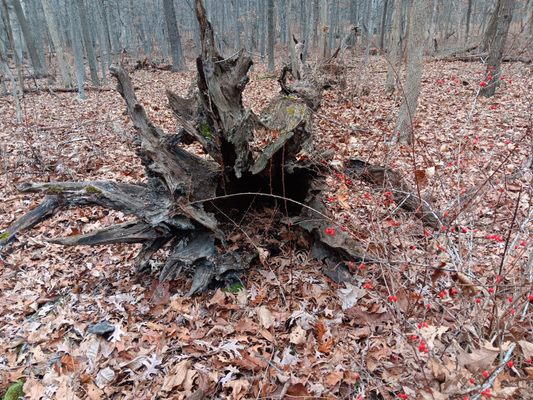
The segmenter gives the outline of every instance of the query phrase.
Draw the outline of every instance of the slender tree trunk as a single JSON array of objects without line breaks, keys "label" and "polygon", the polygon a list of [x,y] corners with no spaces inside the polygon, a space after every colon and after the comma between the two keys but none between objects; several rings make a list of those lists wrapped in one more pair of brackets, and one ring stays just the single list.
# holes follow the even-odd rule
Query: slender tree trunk
[{"label": "slender tree trunk", "polygon": [[94,2],[91,6],[95,8],[93,14],[95,22],[95,28],[97,35],[99,43],[100,64],[101,70],[102,81],[105,85],[107,82],[107,77],[108,69],[111,65],[110,50],[110,43],[109,39],[108,32],[106,34],[106,24],[105,17],[102,13],[98,2]]},{"label": "slender tree trunk", "polygon": [[61,80],[61,84],[65,87],[70,87],[72,83],[69,66],[64,46],[59,33],[58,27],[59,27],[54,10],[53,9],[50,0],[42,0],[42,3],[44,14],[52,42],[57,54],[58,63]]},{"label": "slender tree trunk", "polygon": [[[3,0],[2,3],[2,13],[3,23],[5,28],[8,41],[11,48],[13,52],[13,56],[15,63],[17,72],[18,82],[18,87],[19,87],[22,95],[23,91],[24,85],[22,70],[22,59],[19,52],[17,51],[16,44],[13,33],[7,1]],[[14,90],[17,90],[16,86],[14,86]]]},{"label": "slender tree trunk", "polygon": [[239,25],[239,5],[238,0],[233,0],[232,2],[233,12],[233,16],[234,44],[234,49],[238,51],[241,47],[241,42],[240,37],[241,33]]},{"label": "slender tree trunk", "polygon": [[88,61],[92,84],[99,87],[99,81],[98,74],[96,57],[95,53],[92,39],[89,26],[88,16],[84,2],[84,0],[77,0],[77,10],[79,14],[79,18],[80,22],[83,41]]},{"label": "slender tree trunk", "polygon": [[175,71],[182,70],[185,65],[182,52],[181,41],[177,24],[175,10],[173,0],[163,0],[164,11],[167,30],[168,38],[170,45],[172,57],[172,70]]},{"label": "slender tree trunk", "polygon": [[273,71],[275,67],[275,62],[274,58],[275,56],[274,52],[275,40],[275,32],[274,9],[274,0],[267,0],[267,29],[268,35],[267,39],[268,55],[268,70]]},{"label": "slender tree trunk", "polygon": [[471,20],[472,8],[472,0],[468,0],[466,17],[465,28],[465,34],[464,43],[466,44],[468,42],[470,29]]},{"label": "slender tree trunk", "polygon": [[302,54],[305,60],[307,56],[308,42],[308,29],[309,31],[308,22],[307,5],[307,0],[300,0],[300,38],[304,45],[304,49]]},{"label": "slender tree trunk", "polygon": [[288,38],[287,15],[287,0],[280,0],[279,3],[279,10],[278,10],[280,29],[280,41],[283,45],[287,44]]},{"label": "slender tree trunk", "polygon": [[316,51],[318,48],[318,36],[320,15],[319,10],[319,4],[318,0],[313,0],[312,7],[312,37],[313,47]]},{"label": "slender tree trunk", "polygon": [[512,12],[513,0],[498,0],[498,5],[497,7],[498,13],[496,17],[496,27],[492,38],[488,38],[489,48],[489,54],[487,62],[486,81],[487,85],[481,88],[480,95],[487,97],[492,97],[495,93],[496,88],[498,85],[501,72],[501,63],[510,25],[512,18]]},{"label": "slender tree trunk", "polygon": [[265,0],[256,0],[256,5],[258,10],[257,14],[259,18],[259,49],[262,61],[266,55],[267,29],[267,11],[266,13],[267,6]]},{"label": "slender tree trunk", "polygon": [[[3,75],[7,76],[11,80],[12,88],[12,95],[15,101],[16,113],[17,122],[20,123],[22,122],[22,112],[20,102],[20,96],[22,92],[22,87],[20,87],[20,91],[16,80],[8,65],[7,59],[1,51],[0,48],[0,72],[3,71]],[[2,84],[5,89],[5,86],[2,79]]]},{"label": "slender tree trunk", "polygon": [[328,56],[330,56],[332,50],[335,46],[335,39],[336,41],[335,34],[336,29],[335,22],[335,16],[336,8],[338,7],[337,0],[329,0],[328,19],[328,24],[329,28],[328,37]]},{"label": "slender tree trunk", "polygon": [[374,14],[375,4],[376,0],[369,0],[367,11],[366,19],[367,25],[367,44],[365,54],[365,62],[367,64],[369,56],[373,38],[374,28],[373,21],[374,23]]},{"label": "slender tree trunk", "polygon": [[497,0],[496,6],[493,12],[490,17],[488,24],[484,33],[483,39],[481,45],[481,52],[485,52],[490,50],[492,42],[495,37],[498,23],[498,18],[501,6],[501,1]]},{"label": "slender tree trunk", "polygon": [[110,38],[111,49],[110,51],[113,56],[119,54],[121,49],[120,46],[119,34],[116,28],[116,23],[119,19],[116,15],[116,13],[112,6],[109,4],[109,0],[97,0],[101,1],[103,9],[103,14],[105,18],[105,21]]},{"label": "slender tree trunk", "polygon": [[395,90],[397,80],[401,65],[401,30],[402,0],[393,0],[392,23],[391,32],[389,42],[389,56],[386,83],[386,93],[393,93]]},{"label": "slender tree trunk", "polygon": [[84,86],[85,76],[85,70],[83,52],[83,46],[82,39],[79,27],[80,23],[79,13],[77,9],[77,2],[75,1],[70,4],[69,13],[69,17],[72,45],[74,54],[76,69],[76,75],[78,91],[78,95],[81,100],[85,98]]},{"label": "slender tree trunk", "polygon": [[423,69],[424,44],[426,28],[426,22],[429,16],[429,12],[430,4],[425,0],[412,0],[408,33],[407,78],[404,87],[404,96],[400,109],[393,138],[393,142],[399,141],[403,143],[412,143],[412,122],[415,116],[419,96],[421,87],[421,81]]},{"label": "slender tree trunk", "polygon": [[385,37],[388,8],[389,6],[389,0],[384,0],[384,4],[383,8],[381,21],[380,34],[379,45],[381,50],[384,50]]},{"label": "slender tree trunk", "polygon": [[526,23],[528,26],[527,33],[531,41],[531,37],[533,36],[533,0],[530,0],[529,3],[528,11],[527,16]]},{"label": "slender tree trunk", "polygon": [[429,32],[428,36],[429,48],[431,49],[430,53],[434,55],[437,51],[437,37],[436,33],[438,20],[439,8],[438,0],[433,0],[432,12],[431,19],[429,27]]},{"label": "slender tree trunk", "polygon": [[46,73],[46,69],[39,58],[35,43],[35,40],[33,36],[32,31],[29,26],[28,22],[24,14],[20,0],[11,0],[21,29],[23,34],[32,67],[36,75],[42,75]]},{"label": "slender tree trunk", "polygon": [[49,45],[46,22],[43,15],[43,10],[41,5],[41,1],[33,0],[26,0],[24,3],[24,9],[27,20],[30,25],[35,43],[35,45],[40,62],[43,68],[43,73],[47,75],[48,71],[46,52]]}]

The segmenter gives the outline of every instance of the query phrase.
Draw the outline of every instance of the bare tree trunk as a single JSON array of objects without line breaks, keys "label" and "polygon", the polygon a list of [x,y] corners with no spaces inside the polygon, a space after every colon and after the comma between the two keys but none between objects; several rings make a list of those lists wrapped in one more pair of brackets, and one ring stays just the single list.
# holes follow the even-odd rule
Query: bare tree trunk
[{"label": "bare tree trunk", "polygon": [[[349,5],[349,20],[351,27],[358,27],[358,2],[361,0],[350,0]],[[356,34],[352,36],[351,35],[348,42],[346,43],[350,46],[354,46],[356,43],[357,38],[357,34]]]},{"label": "bare tree trunk", "polygon": [[487,62],[486,81],[487,79],[486,86],[481,88],[480,95],[487,97],[492,97],[495,93],[496,87],[498,86],[501,69],[501,64],[504,50],[512,17],[512,10],[513,0],[498,0],[496,23],[493,36],[492,38],[487,38],[487,42],[489,47],[489,54]]},{"label": "bare tree trunk", "polygon": [[20,0],[11,0],[20,26],[23,34],[25,43],[28,50],[30,61],[33,69],[36,75],[40,76],[46,73],[46,68],[42,64],[37,51],[33,35],[23,11]]},{"label": "bare tree trunk", "polygon": [[530,39],[531,41],[531,36],[533,36],[533,0],[530,0],[528,10],[527,19],[526,19],[528,26],[528,30],[527,32]]},{"label": "bare tree trunk", "polygon": [[393,0],[392,27],[389,42],[389,54],[387,75],[386,82],[386,93],[393,93],[395,90],[397,81],[401,65],[401,28],[402,0]]},{"label": "bare tree trunk", "polygon": [[412,139],[412,121],[415,115],[419,95],[421,88],[421,80],[423,69],[424,42],[426,29],[426,21],[429,15],[430,4],[425,0],[413,0],[411,5],[410,16],[410,21],[408,30],[407,59],[407,78],[404,87],[403,101],[400,109],[392,142],[411,143]]},{"label": "bare tree trunk", "polygon": [[97,63],[92,39],[89,27],[88,15],[85,7],[84,0],[77,0],[77,10],[79,14],[79,17],[84,46],[88,61],[92,84],[99,87],[99,80],[98,76]]},{"label": "bare tree trunk", "polygon": [[81,100],[85,98],[84,86],[85,76],[85,70],[83,52],[83,44],[79,28],[80,24],[80,17],[77,8],[77,2],[73,1],[70,5],[69,10],[69,25],[75,61],[76,71],[76,76],[78,91],[78,95]]},{"label": "bare tree trunk", "polygon": [[365,54],[365,64],[368,63],[368,59],[370,54],[370,49],[372,45],[373,36],[374,30],[374,12],[376,0],[369,0],[367,7],[366,19],[367,29],[367,42]]},{"label": "bare tree trunk", "polygon": [[275,41],[275,32],[274,9],[274,0],[267,0],[267,37],[268,69],[271,71],[273,71],[275,67],[275,61],[274,57],[275,57],[274,51]]},{"label": "bare tree trunk", "polygon": [[[17,122],[20,123],[22,122],[22,112],[20,102],[20,97],[23,92],[21,86],[19,90],[20,83],[17,82],[13,74],[10,69],[6,58],[2,52],[0,47],[0,72],[4,71],[2,75],[6,76],[10,79],[12,87],[12,94],[15,104],[16,110],[16,114]],[[7,90],[3,81],[2,79],[2,86]]]},{"label": "bare tree trunk", "polygon": [[170,44],[171,51],[172,57],[172,67],[173,71],[177,71],[183,69],[185,65],[184,63],[180,37],[179,32],[177,25],[176,16],[174,7],[173,0],[163,0],[164,12],[168,35],[168,40]]},{"label": "bare tree trunk", "polygon": [[278,10],[280,30],[280,41],[283,45],[287,44],[288,38],[287,13],[287,0],[280,0],[279,3],[279,10]]},{"label": "bare tree trunk", "polygon": [[49,0],[42,0],[42,4],[45,18],[47,23],[51,39],[54,47],[57,53],[57,56],[62,87],[71,87],[72,83],[69,66],[62,40],[59,33],[59,26],[56,17],[56,15]]},{"label": "bare tree trunk", "polygon": [[318,0],[313,0],[312,7],[312,15],[313,13],[312,22],[312,39],[313,47],[316,51],[318,48],[318,36],[320,15],[319,10],[319,4]]},{"label": "bare tree trunk", "polygon": [[436,30],[438,18],[437,18],[439,10],[438,5],[438,0],[433,0],[433,3],[431,19],[429,29],[428,39],[429,45],[428,47],[431,49],[430,53],[434,55],[437,51],[437,39]]},{"label": "bare tree trunk", "polygon": [[465,32],[464,43],[466,44],[468,42],[470,29],[471,20],[472,8],[472,0],[468,0],[467,10],[466,17],[465,28]]},{"label": "bare tree trunk", "polygon": [[485,52],[489,50],[491,46],[493,40],[495,36],[498,22],[498,17],[501,5],[501,1],[497,0],[496,6],[493,12],[490,17],[488,24],[484,33],[483,39],[481,45],[481,49],[480,47],[481,52]]},{"label": "bare tree trunk", "polygon": [[[22,60],[17,50],[12,28],[8,6],[7,1],[3,0],[2,3],[2,14],[3,22],[6,32],[7,37],[9,44],[12,49],[17,72],[18,82],[18,87],[20,88],[21,94],[23,93],[24,85],[22,70]],[[13,90],[17,89],[15,85]]]},{"label": "bare tree trunk", "polygon": [[233,12],[233,16],[234,44],[234,49],[238,51],[241,47],[241,43],[240,36],[241,33],[239,25],[239,7],[238,0],[233,0],[232,3]]},{"label": "bare tree trunk", "polygon": [[336,10],[338,6],[338,0],[330,0],[328,3],[329,6],[328,11],[328,25],[329,29],[328,34],[328,58],[331,54],[332,49],[335,47],[335,33],[336,29],[335,22],[335,16]]},{"label": "bare tree trunk", "polygon": [[266,54],[267,43],[267,34],[268,36],[267,29],[268,29],[267,25],[267,6],[265,1],[256,0],[256,4],[258,9],[258,13],[257,13],[259,20],[259,47],[261,58],[263,61]]},{"label": "bare tree trunk", "polygon": [[384,2],[381,21],[380,33],[379,44],[381,50],[384,50],[385,36],[387,17],[388,10],[389,4],[389,0],[384,0]]}]

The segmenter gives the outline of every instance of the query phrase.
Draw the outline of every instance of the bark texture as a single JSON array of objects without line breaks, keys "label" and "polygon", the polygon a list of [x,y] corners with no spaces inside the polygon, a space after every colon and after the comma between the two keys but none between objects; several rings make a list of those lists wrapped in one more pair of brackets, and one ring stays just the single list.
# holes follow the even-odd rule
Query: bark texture
[{"label": "bark texture", "polygon": [[509,29],[512,17],[512,10],[513,0],[498,0],[495,28],[490,27],[491,31],[486,35],[492,35],[492,37],[487,37],[487,45],[489,49],[489,54],[487,62],[486,80],[488,81],[486,86],[481,88],[480,95],[487,97],[491,97],[495,94],[496,88],[500,79],[502,60]]},{"label": "bark texture", "polygon": [[430,3],[426,0],[413,0],[411,6],[410,19],[408,31],[407,58],[407,75],[406,82],[404,86],[403,100],[400,109],[393,137],[393,142],[411,143],[412,139],[412,124],[416,111],[419,96],[421,88],[421,81],[423,69],[423,65],[425,30],[426,22],[429,16]]}]

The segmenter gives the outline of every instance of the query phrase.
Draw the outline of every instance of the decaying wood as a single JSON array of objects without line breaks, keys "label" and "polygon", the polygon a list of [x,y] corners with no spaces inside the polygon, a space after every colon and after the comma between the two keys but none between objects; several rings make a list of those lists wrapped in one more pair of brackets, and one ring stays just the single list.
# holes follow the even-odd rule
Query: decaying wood
[{"label": "decaying wood", "polygon": [[[479,62],[487,59],[489,53],[480,53],[478,54],[454,55],[441,58],[439,60],[443,61],[452,62],[456,61],[467,62]],[[520,56],[504,55],[502,58],[502,62],[520,62],[526,64],[531,64],[532,61],[529,58]]]},{"label": "decaying wood", "polygon": [[[197,90],[185,97],[167,91],[169,105],[182,128],[178,133],[167,134],[151,121],[136,96],[130,76],[122,67],[114,66],[110,69],[117,82],[117,89],[123,98],[137,134],[137,152],[146,171],[147,181],[137,184],[104,181],[27,183],[18,188],[23,192],[43,193],[47,195],[39,206],[11,225],[0,237],[0,246],[13,241],[18,233],[34,226],[64,208],[95,205],[122,211],[129,219],[125,222],[96,231],[68,237],[49,239],[54,243],[71,246],[123,243],[142,243],[136,262],[137,271],[145,271],[156,252],[166,246],[170,252],[159,274],[160,281],[171,279],[183,271],[193,275],[189,295],[203,291],[213,283],[248,268],[258,256],[256,246],[245,242],[230,250],[226,240],[227,211],[273,206],[282,199],[285,203],[286,216],[314,237],[317,258],[324,260],[330,269],[347,260],[377,260],[376,255],[369,255],[355,240],[339,230],[334,236],[324,234],[332,221],[322,201],[324,186],[321,176],[323,166],[308,155],[313,154],[311,114],[318,109],[325,86],[323,80],[314,76],[302,56],[303,46],[297,44],[294,67],[284,68],[280,79],[281,92],[259,116],[243,106],[242,93],[249,80],[248,73],[253,61],[241,51],[227,59],[220,55],[215,45],[214,34],[201,0],[196,0],[196,12],[200,27],[202,50],[197,60]],[[208,157],[201,157],[185,150],[180,144],[185,141],[198,141]],[[254,148],[254,137],[259,131],[271,138],[266,146]],[[257,196],[262,201],[253,202]],[[412,204],[408,198],[404,203]]]},{"label": "decaying wood", "polygon": [[5,245],[12,241],[16,236],[20,232],[31,228],[55,214],[62,206],[62,200],[55,196],[47,196],[40,205],[35,208],[16,221],[4,232],[0,236],[0,249]]},{"label": "decaying wood", "polygon": [[401,174],[389,168],[370,164],[364,161],[353,158],[349,160],[347,171],[348,175],[356,179],[360,179],[374,186],[390,191],[395,202],[399,207],[407,211],[413,212],[416,217],[420,219],[426,224],[434,228],[439,228],[442,224],[442,218],[431,206],[427,201],[422,199],[417,195],[415,190],[402,178]]}]

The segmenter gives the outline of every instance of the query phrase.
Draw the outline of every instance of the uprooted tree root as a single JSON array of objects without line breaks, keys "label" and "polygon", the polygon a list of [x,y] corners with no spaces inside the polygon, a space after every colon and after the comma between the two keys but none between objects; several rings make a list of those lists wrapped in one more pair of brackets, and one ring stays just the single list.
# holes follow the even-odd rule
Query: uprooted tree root
[{"label": "uprooted tree root", "polygon": [[[20,231],[32,227],[67,207],[95,205],[121,211],[132,217],[130,221],[85,234],[51,239],[51,242],[69,246],[123,243],[143,243],[136,260],[137,269],[142,272],[157,251],[164,247],[169,247],[169,254],[159,274],[160,281],[171,279],[184,269],[193,271],[193,280],[189,295],[205,290],[211,282],[235,271],[246,270],[258,256],[258,249],[246,242],[230,249],[227,242],[227,216],[235,211],[277,205],[294,226],[306,231],[312,239],[315,256],[333,267],[343,261],[372,260],[347,233],[339,231],[334,235],[326,235],[326,228],[332,224],[322,200],[324,168],[312,146],[311,116],[319,108],[324,85],[310,71],[299,56],[291,69],[284,69],[279,81],[283,92],[258,116],[243,107],[242,93],[249,79],[248,73],[253,61],[242,52],[225,59],[216,50],[213,32],[201,0],[196,0],[196,11],[201,30],[202,52],[197,61],[197,91],[192,98],[183,98],[171,92],[167,93],[170,105],[182,128],[177,134],[167,135],[149,119],[143,107],[138,101],[129,74],[122,67],[111,67],[112,74],[118,81],[117,89],[123,98],[138,135],[138,154],[146,170],[147,182],[136,184],[100,181],[80,182],[26,183],[18,188],[23,192],[37,192],[47,194],[43,202],[10,226],[0,237],[0,248],[12,241]],[[179,143],[195,141],[200,143],[207,157],[201,157],[185,150]],[[267,134],[271,142],[262,149],[253,149],[254,136]],[[294,79],[287,83],[289,72]],[[303,50],[297,43],[296,51]]]}]

